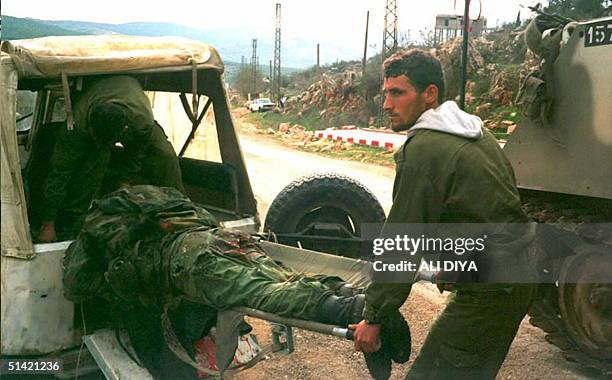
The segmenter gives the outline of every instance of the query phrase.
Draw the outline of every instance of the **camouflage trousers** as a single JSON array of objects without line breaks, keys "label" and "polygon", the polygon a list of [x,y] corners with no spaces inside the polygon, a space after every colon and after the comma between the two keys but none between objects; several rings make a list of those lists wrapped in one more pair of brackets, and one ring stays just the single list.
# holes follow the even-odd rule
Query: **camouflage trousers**
[{"label": "camouflage trousers", "polygon": [[535,292],[535,285],[529,284],[496,285],[482,284],[470,284],[459,290],[454,294],[444,310],[433,325],[419,354],[405,379],[494,379],[505,358],[518,329],[520,323],[527,312]]},{"label": "camouflage trousers", "polygon": [[245,306],[287,317],[309,320],[316,320],[322,300],[332,294],[334,285],[342,281],[336,277],[314,277],[294,272],[282,266],[267,256],[248,234],[223,229],[195,230],[180,235],[169,246],[170,255],[169,274],[172,291],[190,301],[205,304],[221,311],[236,306]]}]

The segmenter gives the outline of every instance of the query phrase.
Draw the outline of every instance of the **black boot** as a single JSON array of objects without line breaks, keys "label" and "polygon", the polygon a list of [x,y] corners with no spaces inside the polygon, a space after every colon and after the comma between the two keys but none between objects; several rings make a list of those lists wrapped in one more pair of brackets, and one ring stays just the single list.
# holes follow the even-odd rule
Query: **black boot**
[{"label": "black boot", "polygon": [[371,376],[376,380],[385,380],[390,377],[392,361],[399,363],[405,363],[409,360],[411,351],[411,337],[409,327],[399,310],[390,317],[385,319],[381,326],[380,335],[381,347],[377,352],[369,353],[364,353],[366,364]]},{"label": "black boot", "polygon": [[342,326],[346,326],[360,322],[362,319],[362,312],[365,305],[365,295],[359,293],[358,295],[347,297],[331,295],[323,300],[320,306],[318,320],[323,323],[332,324]]},{"label": "black boot", "polygon": [[386,380],[390,377],[391,371],[391,359],[386,352],[385,353],[382,349],[376,352],[367,353],[363,353],[364,357],[368,370],[370,374],[374,380]]},{"label": "black boot", "polygon": [[387,356],[397,363],[404,363],[408,361],[411,353],[411,336],[409,326],[399,310],[383,323],[382,322],[380,335],[381,341],[381,351],[387,352]]}]

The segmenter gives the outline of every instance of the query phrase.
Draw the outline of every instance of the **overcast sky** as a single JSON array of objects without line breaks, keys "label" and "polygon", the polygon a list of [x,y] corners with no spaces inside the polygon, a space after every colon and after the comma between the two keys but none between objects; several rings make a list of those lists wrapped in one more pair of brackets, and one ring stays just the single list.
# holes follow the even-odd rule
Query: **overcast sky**
[{"label": "overcast sky", "polygon": [[[222,0],[218,1],[200,0],[174,0],[161,2],[138,0],[113,0],[95,1],[73,0],[2,0],[2,13],[11,16],[55,20],[70,20],[112,23],[122,23],[139,21],[170,22],[203,29],[218,28],[235,28],[248,31],[245,41],[255,38],[273,41],[275,3],[280,2],[282,6],[282,29],[283,39],[294,39],[308,42],[334,45],[346,43],[354,44],[363,43],[366,11],[370,10],[370,45],[381,46],[385,0]],[[434,24],[435,14],[463,14],[464,0],[397,0],[399,19],[398,25],[400,33],[410,32],[412,39],[419,37],[419,31]],[[482,16],[487,18],[488,27],[515,20],[520,8],[523,19],[531,13],[519,5],[533,5],[539,0],[482,0]],[[472,0],[472,18],[479,14],[479,0]]]}]

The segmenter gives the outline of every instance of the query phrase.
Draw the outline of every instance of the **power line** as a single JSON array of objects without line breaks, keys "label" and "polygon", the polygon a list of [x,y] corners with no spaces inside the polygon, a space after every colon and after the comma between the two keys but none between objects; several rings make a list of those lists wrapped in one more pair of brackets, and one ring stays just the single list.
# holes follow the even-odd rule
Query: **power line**
[{"label": "power line", "polygon": [[459,93],[460,97],[459,105],[462,110],[466,109],[465,108],[465,87],[467,79],[468,50],[469,48],[468,44],[469,40],[469,16],[470,0],[465,0],[464,14],[463,21],[463,35],[462,48],[461,71],[461,77]]},{"label": "power line", "polygon": [[[398,44],[398,23],[397,0],[386,0],[383,33],[383,45],[381,55],[381,83],[384,76],[382,65],[383,61],[397,50]],[[382,92],[381,93],[381,98],[379,110],[379,127],[383,127],[384,107],[383,109],[384,97]],[[381,91],[382,91],[382,82],[381,84]]]},{"label": "power line", "polygon": [[362,62],[362,77],[365,77],[366,73],[367,50],[368,37],[369,21],[369,11],[367,11],[366,20],[365,36],[364,43],[364,50]]},{"label": "power line", "polygon": [[280,99],[281,75],[281,4],[276,2],[276,17],[275,21],[276,23],[275,36],[274,59],[273,71],[272,80],[272,97],[276,100]]},{"label": "power line", "polygon": [[398,46],[398,25],[397,0],[386,0],[385,11],[384,23],[383,40],[383,59],[385,59],[395,52]]},{"label": "power line", "polygon": [[258,62],[257,55],[257,39],[252,39],[252,49],[251,66],[252,74],[252,91],[253,97],[256,93],[257,87],[257,66]]}]

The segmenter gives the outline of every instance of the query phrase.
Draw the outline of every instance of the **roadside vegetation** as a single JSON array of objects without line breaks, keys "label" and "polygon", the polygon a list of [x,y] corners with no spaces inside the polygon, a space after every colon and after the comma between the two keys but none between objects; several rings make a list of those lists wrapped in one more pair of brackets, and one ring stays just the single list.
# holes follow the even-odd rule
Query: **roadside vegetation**
[{"label": "roadside vegetation", "polygon": [[[266,113],[243,115],[247,121],[258,126],[262,131],[301,149],[366,162],[380,162],[386,165],[393,165],[392,155],[384,149],[350,145],[327,140],[313,141],[309,132],[333,127],[340,128],[347,126],[377,128],[388,126],[388,119],[379,120],[381,104],[381,58],[379,54],[368,59],[364,70],[360,61],[339,61],[318,67],[314,67],[282,77],[281,96],[284,100],[284,107]],[[488,129],[500,140],[506,140],[521,121],[522,114],[516,102],[521,84],[528,74],[540,66],[539,58],[529,51],[524,43],[523,32],[530,20],[521,20],[519,15],[516,22],[506,24],[494,31],[470,40],[468,66],[468,79],[466,85],[466,111],[480,117]],[[400,48],[417,47],[427,49],[439,58],[443,67],[446,84],[446,99],[458,100],[458,90],[460,85],[461,39],[450,40],[440,44],[435,41],[432,30],[424,30],[417,41],[409,39],[409,33],[400,36]],[[611,11],[612,1],[588,0],[550,0],[545,11],[580,20],[601,16]],[[252,86],[251,75],[244,69],[235,89],[239,93],[233,101],[235,107],[244,107],[246,94]],[[269,97],[269,82],[258,77],[257,94]]]},{"label": "roadside vegetation", "polygon": [[299,123],[286,121],[285,115],[273,112],[261,113],[252,113],[238,109],[235,113],[241,120],[241,131],[248,134],[252,133],[266,136],[287,146],[302,151],[319,154],[328,157],[387,166],[394,166],[393,151],[382,148],[365,146],[324,139],[313,138],[312,132],[317,129],[308,128]]},{"label": "roadside vegetation", "polygon": [[[300,124],[310,131],[350,125],[358,127],[373,127],[388,126],[388,121],[379,119],[382,98],[380,94],[381,80],[381,58],[379,54],[368,59],[364,70],[360,61],[339,61],[318,67],[317,66],[282,77],[281,96],[285,98],[285,106],[279,113],[266,113],[261,119],[271,125],[283,123]],[[530,20],[520,20],[520,14],[516,21],[503,25],[495,31],[470,40],[468,72],[468,81],[466,85],[466,110],[481,117],[487,127],[500,139],[506,138],[521,121],[521,113],[515,102],[521,84],[526,76],[540,65],[539,59],[527,50],[522,33]],[[410,32],[400,35],[400,49],[416,47],[427,49],[434,53],[442,63],[446,80],[446,99],[458,100],[458,92],[460,81],[461,39],[450,40],[440,44],[435,41],[432,30],[427,29],[420,32],[420,37],[415,40],[410,38]],[[543,10],[579,20],[601,16],[610,11],[612,1],[590,0],[550,0]],[[244,97],[249,88],[249,74],[245,71],[236,87]],[[269,97],[269,83],[263,80],[257,86],[257,94]],[[235,104],[245,103],[244,99]]]}]

